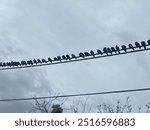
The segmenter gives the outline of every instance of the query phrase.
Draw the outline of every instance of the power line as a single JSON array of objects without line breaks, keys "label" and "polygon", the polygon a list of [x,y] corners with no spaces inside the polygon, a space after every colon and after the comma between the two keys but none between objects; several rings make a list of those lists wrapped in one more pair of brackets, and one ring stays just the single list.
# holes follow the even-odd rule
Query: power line
[{"label": "power line", "polygon": [[86,96],[100,95],[109,94],[125,93],[129,92],[133,92],[146,91],[150,91],[150,88],[145,88],[141,89],[132,89],[124,90],[110,91],[95,93],[90,93],[76,94],[65,95],[55,96],[41,97],[26,98],[16,98],[12,99],[14,98],[10,99],[1,99],[0,102],[4,102],[19,101],[25,101],[29,100],[42,99],[58,98],[65,98],[69,97],[67,98],[71,97]]},{"label": "power line", "polygon": [[[130,50],[132,48],[125,48],[129,50],[129,51],[123,51],[123,49],[120,49],[119,53],[106,54],[102,55],[101,55],[97,53],[95,53],[93,57],[92,55],[90,56],[89,56],[82,58],[80,56],[76,56],[76,59],[73,59],[73,58],[69,60],[60,61],[56,61],[52,60],[55,62],[47,63],[47,60],[46,63],[36,64],[21,66],[22,65],[18,66],[18,64],[15,68],[14,66],[12,67],[1,67],[0,70],[9,70],[14,69],[29,68],[44,66],[51,65],[61,64],[75,62],[79,61],[83,61],[93,59],[108,57],[120,55],[132,53],[145,51],[150,50],[150,48],[142,48],[135,47],[134,46],[134,50]],[[148,43],[146,46],[150,46]],[[139,49],[137,50],[135,50],[137,48]]]}]

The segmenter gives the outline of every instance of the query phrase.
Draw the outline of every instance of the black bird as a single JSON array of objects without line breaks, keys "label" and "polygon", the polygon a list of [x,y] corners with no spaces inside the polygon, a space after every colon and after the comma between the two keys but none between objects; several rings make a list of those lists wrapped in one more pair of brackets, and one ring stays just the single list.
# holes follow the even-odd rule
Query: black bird
[{"label": "black bird", "polygon": [[97,55],[98,54],[102,55],[103,54],[101,50],[98,49],[97,51]]},{"label": "black bird", "polygon": [[94,58],[95,56],[95,55],[94,51],[91,50],[90,53]]},{"label": "black bird", "polygon": [[3,67],[3,65],[1,61],[0,63],[0,67]]},{"label": "black bird", "polygon": [[42,59],[43,64],[44,63],[48,63],[47,62],[45,59]]},{"label": "black bird", "polygon": [[21,66],[21,63],[19,62],[17,62],[18,66]]},{"label": "black bird", "polygon": [[37,62],[42,64],[41,60],[39,59],[37,59]]},{"label": "black bird", "polygon": [[6,67],[6,63],[4,61],[3,63],[3,67]]},{"label": "black bird", "polygon": [[33,61],[34,64],[37,64],[37,62],[35,58]]},{"label": "black bird", "polygon": [[31,66],[32,64],[33,66],[33,61],[31,60],[29,60]]},{"label": "black bird", "polygon": [[112,50],[109,48],[107,48],[108,53],[112,54]]},{"label": "black bird", "polygon": [[111,47],[111,51],[116,53],[116,49],[113,47]]},{"label": "black bird", "polygon": [[150,40],[146,41],[148,42],[148,45],[150,45]]},{"label": "black bird", "polygon": [[49,56],[48,61],[52,63],[52,60]]},{"label": "black bird", "polygon": [[105,48],[104,46],[103,51],[106,55],[108,55],[108,51],[106,47]]},{"label": "black bird", "polygon": [[[7,66],[10,67],[12,66],[10,62],[7,62]],[[21,64],[20,63],[20,65],[21,65]]]},{"label": "black bird", "polygon": [[61,63],[62,59],[61,56],[57,56],[57,58]]},{"label": "black bird", "polygon": [[70,56],[75,59],[77,59],[77,57],[73,54]]},{"label": "black bird", "polygon": [[63,55],[62,58],[63,60],[67,60],[67,59],[65,55]]},{"label": "black bird", "polygon": [[117,52],[120,54],[120,49],[118,45],[115,46]]},{"label": "black bird", "polygon": [[30,65],[30,61],[28,59],[27,64]]},{"label": "black bird", "polygon": [[126,53],[127,51],[127,47],[124,45],[120,46],[122,47],[122,51],[123,49]]},{"label": "black bird", "polygon": [[84,55],[87,56],[91,56],[89,52],[84,52]]},{"label": "black bird", "polygon": [[53,61],[54,59],[54,61],[58,61],[57,57],[54,57]]},{"label": "black bird", "polygon": [[85,57],[83,53],[81,52],[80,51],[79,55],[82,59],[83,58]]},{"label": "black bird", "polygon": [[[23,60],[22,62],[21,60],[21,65],[25,65]],[[12,66],[12,61],[11,64]]]},{"label": "black bird", "polygon": [[71,58],[67,53],[66,58],[69,60],[71,60]]},{"label": "black bird", "polygon": [[141,44],[144,48],[145,50],[146,48],[146,42],[144,41],[142,41]]},{"label": "black bird", "polygon": [[130,49],[135,50],[134,46],[131,44],[128,45]]},{"label": "black bird", "polygon": [[141,45],[137,42],[135,42],[135,46],[139,48],[140,49],[141,49]]}]

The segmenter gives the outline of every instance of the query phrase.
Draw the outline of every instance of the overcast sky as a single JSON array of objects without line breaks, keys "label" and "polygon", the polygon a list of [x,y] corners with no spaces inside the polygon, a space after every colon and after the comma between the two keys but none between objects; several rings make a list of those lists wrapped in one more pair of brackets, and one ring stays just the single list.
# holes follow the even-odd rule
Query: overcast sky
[{"label": "overcast sky", "polygon": [[[150,0],[68,0],[0,0],[0,60],[2,61],[23,60],[52,57],[65,54],[69,54],[82,52],[92,50],[101,49],[106,46],[110,47],[112,46],[133,43],[136,41],[147,41],[150,37],[150,19],[149,10]],[[150,52],[148,51],[138,53],[98,59],[72,63],[50,66],[34,68],[3,71],[0,72],[0,99],[30,97],[35,95],[38,96],[49,96],[49,92],[51,89],[62,94],[71,94],[95,92],[140,88],[150,87],[150,62],[149,60]],[[118,99],[124,99],[130,95],[132,104],[136,106],[145,106],[146,103],[150,102],[150,92],[137,92],[130,94],[114,94],[91,97],[91,102],[95,103],[108,102],[113,103]],[[0,112],[28,112],[31,108],[32,102],[0,102]]]}]

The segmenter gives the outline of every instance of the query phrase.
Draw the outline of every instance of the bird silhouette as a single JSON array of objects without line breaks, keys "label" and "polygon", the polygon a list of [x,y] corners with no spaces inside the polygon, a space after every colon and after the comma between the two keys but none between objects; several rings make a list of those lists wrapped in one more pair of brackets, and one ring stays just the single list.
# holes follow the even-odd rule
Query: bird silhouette
[{"label": "bird silhouette", "polygon": [[37,59],[37,62],[42,64],[42,61],[39,59]]},{"label": "bird silhouette", "polygon": [[33,61],[34,64],[37,64],[37,62],[35,58]]},{"label": "bird silhouette", "polygon": [[67,60],[67,59],[65,55],[63,55],[62,58],[63,60]]},{"label": "bird silhouette", "polygon": [[116,49],[116,53],[117,51],[120,55],[120,49],[118,45],[116,45],[115,47]]},{"label": "bird silhouette", "polygon": [[103,51],[106,55],[108,55],[108,51],[106,47],[105,48],[104,46]]},{"label": "bird silhouette", "polygon": [[128,45],[130,49],[135,50],[134,46],[131,44]]},{"label": "bird silhouette", "polygon": [[61,56],[57,56],[57,58],[61,63],[62,59]]},{"label": "bird silhouette", "polygon": [[116,53],[116,49],[113,47],[111,47],[111,51]]},{"label": "bird silhouette", "polygon": [[84,55],[86,56],[90,56],[92,55],[88,52],[84,52]]},{"label": "bird silhouette", "polygon": [[97,51],[97,55],[98,54],[102,55],[103,54],[101,50],[98,49]]},{"label": "bird silhouette", "polygon": [[123,51],[126,52],[127,52],[127,47],[124,45],[121,46]]},{"label": "bird silhouette", "polygon": [[109,48],[107,48],[108,53],[112,54],[112,50]]},{"label": "bird silhouette", "polygon": [[27,64],[30,65],[30,61],[28,59]]},{"label": "bird silhouette", "polygon": [[79,55],[82,59],[83,58],[86,56],[81,52],[80,51]]},{"label": "bird silhouette", "polygon": [[57,57],[54,57],[53,59],[54,61],[58,61]]},{"label": "bird silhouette", "polygon": [[3,67],[6,67],[6,63],[4,61],[3,63]]},{"label": "bird silhouette", "polygon": [[3,67],[3,65],[1,61],[0,63],[0,67]]},{"label": "bird silhouette", "polygon": [[144,41],[142,41],[141,44],[144,48],[145,50],[146,48],[146,42]]},{"label": "bird silhouette", "polygon": [[141,45],[137,42],[135,42],[135,46],[140,49],[141,49]]},{"label": "bird silhouette", "polygon": [[44,63],[48,63],[47,62],[45,59],[42,59],[43,64]]},{"label": "bird silhouette", "polygon": [[95,56],[95,55],[94,51],[91,50],[90,53],[94,58]]},{"label": "bird silhouette", "polygon": [[67,53],[66,58],[69,60],[71,60],[71,58]]},{"label": "bird silhouette", "polygon": [[77,59],[77,57],[73,54],[70,56],[75,59]]},{"label": "bird silhouette", "polygon": [[49,62],[53,63],[52,62],[52,60],[49,56],[48,61]]},{"label": "bird silhouette", "polygon": [[148,45],[150,45],[150,40],[146,41],[148,42]]}]

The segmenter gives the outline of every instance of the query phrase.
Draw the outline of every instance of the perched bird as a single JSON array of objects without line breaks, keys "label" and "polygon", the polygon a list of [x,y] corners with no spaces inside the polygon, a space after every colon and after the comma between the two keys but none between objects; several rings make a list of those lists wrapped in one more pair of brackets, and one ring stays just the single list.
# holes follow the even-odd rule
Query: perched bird
[{"label": "perched bird", "polygon": [[37,64],[37,62],[35,58],[33,61],[34,64]]},{"label": "perched bird", "polygon": [[120,49],[118,45],[116,45],[115,47],[116,49],[116,53],[117,51],[120,55]]},{"label": "perched bird", "polygon": [[47,62],[45,59],[42,59],[43,64],[44,63],[48,63]]},{"label": "perched bird", "polygon": [[54,57],[53,61],[54,59],[54,61],[58,61],[57,57]]},{"label": "perched bird", "polygon": [[80,51],[79,55],[82,59],[83,58],[85,57],[83,53],[81,52]]},{"label": "perched bird", "polygon": [[141,44],[144,48],[145,49],[146,49],[146,45],[145,41],[142,41]]},{"label": "perched bird", "polygon": [[77,57],[73,54],[70,56],[75,59],[77,59]]},{"label": "perched bird", "polygon": [[87,56],[91,56],[89,52],[84,52],[84,55]]},{"label": "perched bird", "polygon": [[148,42],[148,45],[150,45],[150,40],[146,41]]},{"label": "perched bird", "polygon": [[106,47],[105,48],[104,46],[103,51],[106,55],[108,55],[108,51]]},{"label": "perched bird", "polygon": [[127,47],[124,45],[120,46],[122,47],[122,51],[123,49],[126,53],[127,51]]},{"label": "perched bird", "polygon": [[128,45],[130,49],[135,50],[134,46],[131,44]]},{"label": "perched bird", "polygon": [[42,64],[41,60],[39,59],[37,59],[37,62]]},{"label": "perched bird", "polygon": [[1,61],[0,63],[0,67],[3,67],[3,65]]},{"label": "perched bird", "polygon": [[109,48],[107,48],[108,53],[112,54],[112,50]]},{"label": "perched bird", "polygon": [[111,47],[111,51],[116,53],[116,49],[113,47]]},{"label": "perched bird", "polygon": [[6,63],[4,61],[3,63],[3,67],[6,67]]},{"label": "perched bird", "polygon": [[71,60],[71,58],[67,53],[66,58],[69,60]]},{"label": "perched bird", "polygon": [[32,64],[33,66],[33,61],[31,60],[29,60],[31,66]]},{"label": "perched bird", "polygon": [[30,65],[30,61],[28,59],[27,64]]},{"label": "perched bird", "polygon": [[62,57],[63,60],[67,60],[67,58],[64,54]]},{"label": "perched bird", "polygon": [[19,62],[17,62],[18,66],[21,66],[21,63]]},{"label": "perched bird", "polygon": [[135,46],[140,49],[141,49],[141,45],[137,42],[135,42]]},{"label": "perched bird", "polygon": [[52,60],[49,56],[48,61],[49,62],[53,63],[52,62]]},{"label": "perched bird", "polygon": [[97,55],[98,54],[102,55],[103,54],[101,50],[98,49],[97,51]]},{"label": "perched bird", "polygon": [[94,58],[95,56],[95,55],[94,51],[91,50],[90,53]]},{"label": "perched bird", "polygon": [[57,56],[57,59],[61,62],[62,61],[61,56]]}]

